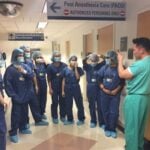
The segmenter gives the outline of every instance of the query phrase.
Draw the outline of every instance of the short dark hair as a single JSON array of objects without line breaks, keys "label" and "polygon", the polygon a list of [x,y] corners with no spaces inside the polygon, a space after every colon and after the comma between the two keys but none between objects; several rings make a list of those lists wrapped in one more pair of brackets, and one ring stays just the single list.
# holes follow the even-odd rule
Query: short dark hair
[{"label": "short dark hair", "polygon": [[137,38],[133,39],[132,43],[133,42],[134,45],[135,43],[137,46],[141,46],[148,52],[150,52],[150,39],[145,37],[139,37],[141,38]]}]

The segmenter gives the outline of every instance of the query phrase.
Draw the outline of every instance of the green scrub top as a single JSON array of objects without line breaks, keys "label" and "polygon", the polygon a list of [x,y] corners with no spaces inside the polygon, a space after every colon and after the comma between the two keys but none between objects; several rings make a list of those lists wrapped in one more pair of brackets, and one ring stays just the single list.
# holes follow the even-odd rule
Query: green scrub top
[{"label": "green scrub top", "polygon": [[132,94],[143,95],[150,95],[150,56],[146,56],[144,59],[140,60],[139,60],[134,63],[129,67],[128,66],[128,70],[133,76],[133,78],[127,81],[127,87],[128,95]]}]

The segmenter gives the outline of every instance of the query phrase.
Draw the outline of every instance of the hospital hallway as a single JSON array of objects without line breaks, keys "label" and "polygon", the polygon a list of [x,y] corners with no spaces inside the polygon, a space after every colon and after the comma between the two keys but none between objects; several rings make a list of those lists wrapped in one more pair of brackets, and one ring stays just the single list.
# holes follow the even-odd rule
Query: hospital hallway
[{"label": "hospital hallway", "polygon": [[[148,73],[150,48],[150,0],[0,0],[0,150],[126,150],[140,150],[145,140],[144,150],[150,150],[150,112],[148,115],[148,100],[150,93],[150,85],[150,80]],[[141,69],[134,64],[141,59],[149,59],[141,65]],[[45,120],[44,112],[46,99],[46,92],[47,94],[46,114],[47,119]],[[72,101],[71,96],[73,96],[73,119],[71,109]],[[63,112],[59,114],[59,107],[57,108],[59,102]],[[140,76],[139,83],[135,84],[135,78]],[[141,95],[146,97],[144,102],[142,97],[137,103],[137,100]],[[126,138],[124,132],[125,125],[128,130]],[[131,101],[125,100],[131,95]],[[4,139],[7,131],[7,140]],[[30,127],[28,129],[28,116]],[[59,118],[64,119],[64,124]],[[133,89],[129,94],[129,88]],[[128,104],[125,109],[125,102]],[[67,113],[66,118],[63,116]],[[136,40],[140,40],[139,44]],[[139,102],[143,101],[143,105]],[[31,129],[32,134],[29,134]],[[131,146],[131,149],[126,147]],[[77,115],[78,109],[80,111]]]},{"label": "hospital hallway", "polygon": [[[58,125],[53,124],[53,123],[50,116],[50,106],[51,100],[49,96],[48,97],[48,98],[46,114],[48,116],[49,126],[43,127],[36,127],[30,113],[30,121],[32,134],[30,135],[25,135],[19,134],[19,139],[20,137],[19,143],[15,144],[14,144],[10,142],[8,136],[7,145],[7,150],[124,150],[124,138],[122,132],[118,131],[118,137],[117,139],[109,138],[104,135],[104,131],[100,127],[92,128],[89,127],[90,121],[89,110],[87,104],[89,103],[85,102],[85,115],[86,117],[85,124],[81,126],[77,126],[76,123],[73,125],[65,125],[61,122],[60,121]],[[73,112],[74,110],[74,116],[76,122],[77,120],[76,108],[74,106]],[[10,121],[8,116],[10,116],[10,112],[8,111],[6,115],[7,123]],[[9,126],[8,124],[8,129],[10,129]]]},{"label": "hospital hallway", "polygon": [[[124,136],[124,135],[121,128],[117,129],[118,135],[119,136],[115,139],[110,137],[106,137],[104,134],[104,130],[98,126],[95,128],[91,128],[89,127],[90,121],[90,117],[89,113],[88,102],[84,100],[84,106],[86,119],[85,120],[85,124],[81,126],[77,126],[76,124],[77,118],[77,111],[76,107],[73,108],[75,123],[74,125],[65,125],[60,121],[59,120],[59,124],[53,124],[51,117],[50,111],[51,99],[48,93],[47,105],[46,110],[47,121],[49,122],[49,126],[39,127],[35,126],[34,123],[31,113],[30,114],[30,128],[32,132],[32,134],[27,135],[19,134],[19,139],[20,137],[19,143],[11,143],[7,134],[7,150],[124,150],[125,143]],[[10,110],[12,109],[8,109],[6,113],[6,119],[8,131],[10,128]],[[150,143],[146,141],[144,150],[149,150],[150,148]]]}]

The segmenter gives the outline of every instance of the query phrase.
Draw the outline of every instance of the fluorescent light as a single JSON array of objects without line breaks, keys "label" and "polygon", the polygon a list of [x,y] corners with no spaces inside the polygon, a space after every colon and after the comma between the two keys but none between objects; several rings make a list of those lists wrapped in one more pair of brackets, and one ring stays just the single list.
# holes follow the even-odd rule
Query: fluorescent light
[{"label": "fluorescent light", "polygon": [[38,22],[37,28],[40,29],[44,29],[46,27],[47,23],[48,22]]},{"label": "fluorescent light", "polygon": [[45,14],[47,14],[47,1],[45,1],[44,7],[42,12]]}]

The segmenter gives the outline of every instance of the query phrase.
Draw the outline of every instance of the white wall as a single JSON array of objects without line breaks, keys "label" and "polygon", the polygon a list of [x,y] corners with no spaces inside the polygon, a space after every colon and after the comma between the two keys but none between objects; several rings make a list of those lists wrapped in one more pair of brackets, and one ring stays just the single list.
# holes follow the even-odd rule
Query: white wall
[{"label": "white wall", "polygon": [[[108,21],[94,21],[96,22],[90,21],[86,23],[85,23],[79,27],[68,33],[59,39],[58,41],[60,44],[62,53],[64,52],[65,48],[65,43],[66,41],[70,41],[71,43],[71,52],[72,54],[76,54],[80,59],[80,66],[81,64],[81,53],[83,50],[83,35],[85,34],[92,33],[93,35],[93,51],[96,52],[97,50],[97,42],[96,38],[97,32],[98,29],[103,27],[109,24],[114,24],[114,49],[119,49],[120,47],[120,38],[126,36],[128,37],[128,48],[131,48],[132,46],[132,39],[135,38],[136,38],[137,30],[137,17],[138,13],[140,13],[150,9],[150,0],[128,0],[127,3],[127,17],[126,21],[116,21],[112,22]],[[120,106],[120,119],[122,123],[124,123],[123,118],[122,110],[124,95],[122,97],[122,98]],[[124,52],[125,60],[125,64],[129,65],[135,60],[128,60],[127,58],[127,54],[128,53]],[[83,80],[81,80],[80,85],[81,83],[81,88],[83,93],[84,99],[86,94],[84,91],[86,90],[84,89],[83,88]]]},{"label": "white wall", "polygon": [[[97,51],[97,42],[96,38],[97,32],[98,29],[103,27],[109,24],[114,24],[114,31],[115,36],[114,41],[114,47],[115,49],[119,49],[120,47],[120,37],[127,36],[128,38],[128,48],[132,47],[132,39],[136,37],[137,27],[137,14],[146,10],[150,10],[150,1],[148,0],[128,0],[127,3],[127,17],[126,21],[113,21],[115,22],[109,21],[89,21],[83,24],[72,31],[68,33],[59,39],[58,40],[61,46],[61,48],[62,54],[65,50],[65,43],[66,41],[70,41],[71,43],[71,52],[72,54],[76,54],[77,56],[81,57],[81,53],[83,50],[83,35],[85,34],[92,33],[93,35],[93,51]],[[133,61],[129,61],[130,64]]]}]

